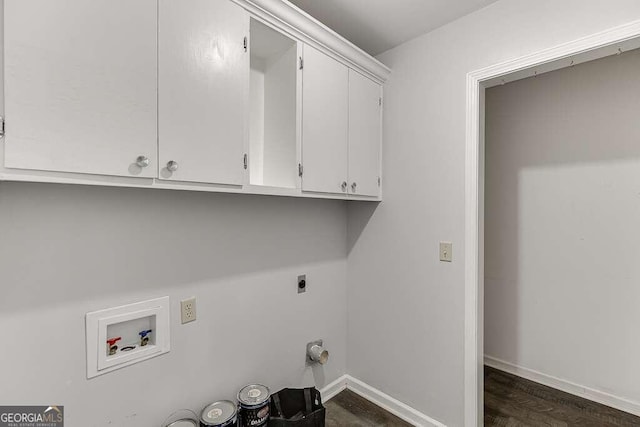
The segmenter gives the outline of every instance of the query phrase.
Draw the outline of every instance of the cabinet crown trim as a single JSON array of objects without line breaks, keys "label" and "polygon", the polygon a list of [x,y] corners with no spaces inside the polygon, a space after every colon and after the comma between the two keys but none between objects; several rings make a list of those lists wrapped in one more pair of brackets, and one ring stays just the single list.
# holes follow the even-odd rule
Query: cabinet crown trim
[{"label": "cabinet crown trim", "polygon": [[305,12],[289,2],[282,0],[232,0],[253,14],[275,25],[300,40],[315,47],[324,52],[336,57],[362,73],[382,84],[387,80],[391,73],[391,69]]}]

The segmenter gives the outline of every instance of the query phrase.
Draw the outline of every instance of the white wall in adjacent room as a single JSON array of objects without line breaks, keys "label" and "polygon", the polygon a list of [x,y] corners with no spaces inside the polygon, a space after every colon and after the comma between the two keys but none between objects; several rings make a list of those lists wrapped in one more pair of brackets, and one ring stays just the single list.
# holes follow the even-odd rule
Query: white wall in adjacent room
[{"label": "white wall in adjacent room", "polygon": [[[198,410],[217,399],[233,399],[241,386],[258,381],[276,391],[285,386],[323,386],[343,375],[346,369],[346,205],[339,201],[173,191],[1,182],[0,187],[0,327],[4,344],[0,362],[0,403],[5,404],[65,405],[65,426],[159,426],[170,413],[183,407]],[[88,380],[86,379],[84,313],[166,295],[171,297],[171,353]],[[332,357],[326,366],[311,369],[305,366],[306,343],[322,337]],[[180,325],[180,299],[197,297],[197,321]],[[308,288],[306,294],[297,294],[298,274],[307,274]]]},{"label": "white wall in adjacent room", "polygon": [[640,248],[640,123],[640,49],[486,90],[485,268],[485,354],[503,361],[622,398],[640,402],[640,367],[636,362],[640,357],[640,343],[635,337],[640,314],[636,307],[640,296],[640,266],[638,259]]},{"label": "white wall in adjacent room", "polygon": [[[402,45],[378,57],[394,71],[385,87],[383,167],[384,200],[375,211],[367,205],[349,206],[348,308],[349,334],[348,370],[350,374],[449,426],[462,426],[464,421],[464,203],[466,95],[466,76],[469,72],[567,42],[635,20],[640,19],[640,2],[633,0],[577,0],[553,1],[502,0],[488,7]],[[453,263],[438,262],[439,240],[453,241]]]}]

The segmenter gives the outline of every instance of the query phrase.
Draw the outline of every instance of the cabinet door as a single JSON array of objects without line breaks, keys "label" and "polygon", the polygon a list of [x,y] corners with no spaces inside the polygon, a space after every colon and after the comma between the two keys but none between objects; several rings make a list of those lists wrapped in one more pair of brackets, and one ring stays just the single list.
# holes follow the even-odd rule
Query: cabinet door
[{"label": "cabinet door", "polygon": [[[157,0],[28,0],[6,0],[4,4],[5,64],[5,112],[6,118],[5,167],[13,168],[111,175],[152,177],[156,175],[157,125]],[[143,168],[136,165],[137,156],[144,156]]]},{"label": "cabinet door", "polygon": [[309,46],[304,46],[303,88],[302,149],[303,169],[302,186],[303,190],[308,191],[331,193],[341,193],[347,190],[342,184],[348,181],[348,68],[340,63]]},{"label": "cabinet door", "polygon": [[373,81],[350,69],[349,74],[349,192],[356,195],[379,196],[380,157],[381,137],[381,86]]},{"label": "cabinet door", "polygon": [[[159,0],[159,174],[161,179],[210,183],[241,185],[243,178],[244,109],[249,77],[249,56],[243,44],[244,39],[248,34],[249,16],[245,10],[228,0]],[[168,168],[170,161],[176,169]]]}]

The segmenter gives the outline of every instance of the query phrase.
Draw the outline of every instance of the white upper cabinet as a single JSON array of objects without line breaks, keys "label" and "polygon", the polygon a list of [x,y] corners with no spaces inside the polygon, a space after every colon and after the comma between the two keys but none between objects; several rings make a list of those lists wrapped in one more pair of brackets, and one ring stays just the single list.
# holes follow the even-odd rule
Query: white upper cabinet
[{"label": "white upper cabinet", "polygon": [[73,183],[131,187],[145,187],[360,200],[380,200],[381,89],[391,70],[287,2],[277,0],[0,0],[0,115],[5,117],[0,130],[0,180]]},{"label": "white upper cabinet", "polygon": [[382,93],[381,86],[368,78],[353,70],[349,70],[349,192],[356,195],[369,196],[379,196],[381,133],[381,97]]},{"label": "white upper cabinet", "polygon": [[249,65],[248,43],[244,41],[249,34],[249,15],[243,8],[228,0],[159,0],[159,178],[169,180],[236,185],[242,185],[244,170],[243,162],[245,127],[245,99],[248,95]]},{"label": "white upper cabinet", "polygon": [[62,1],[40,0],[5,0],[4,5],[4,53],[5,113],[7,131],[4,142],[4,166],[8,168],[122,176],[152,177],[156,175],[157,125],[157,0],[66,0]]},{"label": "white upper cabinet", "polygon": [[303,190],[307,191],[329,193],[345,193],[351,195],[373,197],[379,196],[381,132],[381,85],[328,56],[309,46],[304,46],[302,129]]},{"label": "white upper cabinet", "polygon": [[307,191],[330,193],[346,193],[348,184],[348,120],[349,70],[345,65],[305,44],[304,48],[303,79],[302,158],[303,165],[302,190]]}]

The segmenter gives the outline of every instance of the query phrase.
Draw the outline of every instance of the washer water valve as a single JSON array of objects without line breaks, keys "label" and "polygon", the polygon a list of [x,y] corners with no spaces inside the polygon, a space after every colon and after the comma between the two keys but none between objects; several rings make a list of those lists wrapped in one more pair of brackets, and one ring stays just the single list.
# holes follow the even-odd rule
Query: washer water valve
[{"label": "washer water valve", "polygon": [[153,331],[150,329],[148,330],[144,330],[140,332],[139,333],[141,340],[140,346],[146,346],[149,342],[150,337],[148,335]]},{"label": "washer water valve", "polygon": [[307,356],[310,362],[315,362],[319,363],[323,366],[327,362],[329,357],[329,353],[323,346],[323,340],[317,340],[307,344]]},{"label": "washer water valve", "polygon": [[107,339],[108,349],[108,354],[111,355],[115,355],[119,347],[115,344],[123,338],[119,337],[115,337],[117,338],[113,338]]}]

